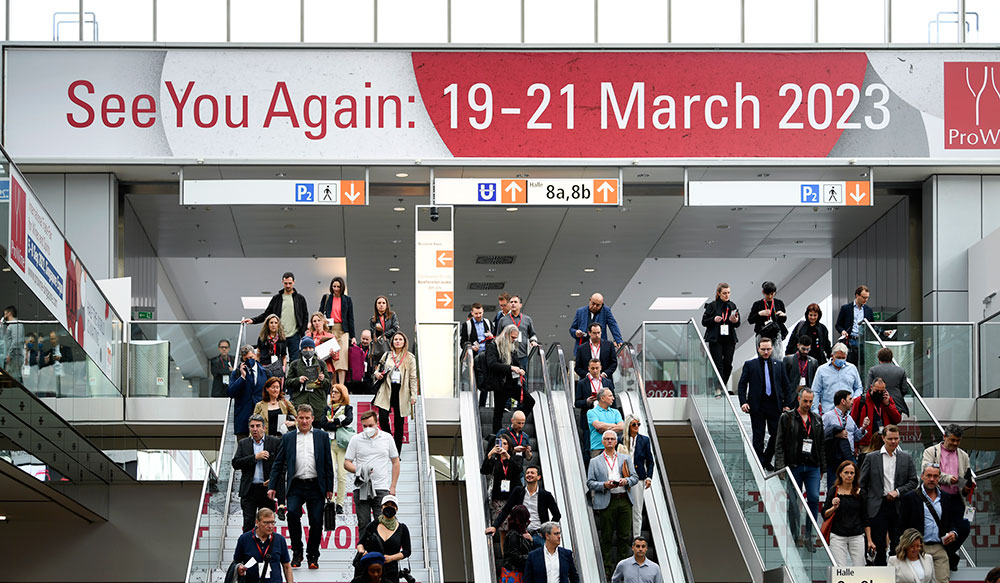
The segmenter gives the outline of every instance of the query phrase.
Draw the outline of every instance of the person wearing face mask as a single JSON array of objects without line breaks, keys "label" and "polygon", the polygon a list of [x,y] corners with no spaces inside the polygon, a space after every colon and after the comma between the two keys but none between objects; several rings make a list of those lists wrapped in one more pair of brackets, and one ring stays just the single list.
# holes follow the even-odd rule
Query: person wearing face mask
[{"label": "person wearing face mask", "polygon": [[315,355],[315,345],[313,339],[307,336],[302,339],[299,347],[300,357],[289,365],[287,375],[285,379],[285,385],[294,405],[309,404],[318,415],[322,415],[327,406],[327,399],[332,383],[326,367]]},{"label": "person wearing face mask", "polygon": [[858,426],[868,425],[869,432],[857,442],[858,450],[864,454],[877,450],[883,446],[881,432],[882,428],[899,423],[902,417],[893,400],[886,390],[885,382],[880,378],[876,378],[865,394],[855,399],[851,411],[851,416]]},{"label": "person wearing face mask", "polygon": [[[410,533],[406,525],[398,520],[399,501],[394,495],[388,495],[382,498],[381,512],[377,520],[368,524],[364,530],[360,530],[358,542],[356,549],[361,557],[370,552],[377,552],[382,553],[385,562],[382,577],[383,582],[399,582],[399,562],[411,555]],[[356,576],[361,572],[356,572]]]},{"label": "person wearing face mask", "polygon": [[361,414],[362,433],[351,438],[345,454],[344,465],[345,471],[355,474],[355,485],[353,498],[357,512],[358,531],[363,531],[368,524],[379,516],[383,498],[387,495],[395,495],[400,469],[398,451],[391,435],[379,430],[377,422],[377,414],[375,410],[368,410]]},{"label": "person wearing face mask", "polygon": [[812,386],[815,396],[812,411],[821,415],[833,409],[834,405],[833,399],[838,390],[849,390],[853,398],[860,396],[864,390],[857,368],[846,360],[848,352],[847,346],[842,343],[837,343],[833,348],[833,357],[829,364],[821,366],[816,372]]},{"label": "person wearing face mask", "polygon": [[248,422],[256,403],[261,400],[266,382],[269,377],[264,369],[256,359],[256,352],[253,346],[247,345],[240,348],[240,366],[231,373],[230,380],[227,389],[227,396],[234,400],[234,431],[237,439],[244,439],[250,435]]},{"label": "person wearing face mask", "polygon": [[733,358],[737,341],[735,329],[742,323],[736,304],[730,301],[731,291],[729,284],[724,282],[718,284],[714,301],[706,303],[702,319],[702,324],[706,329],[704,337],[713,361],[721,377],[724,387],[728,385],[733,366]]}]

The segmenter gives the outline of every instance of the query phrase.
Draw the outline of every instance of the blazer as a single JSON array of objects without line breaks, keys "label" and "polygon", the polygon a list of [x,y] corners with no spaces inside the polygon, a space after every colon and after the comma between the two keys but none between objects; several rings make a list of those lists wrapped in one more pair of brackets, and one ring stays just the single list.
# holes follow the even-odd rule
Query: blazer
[{"label": "blazer", "polygon": [[[749,413],[753,415],[759,411],[766,392],[763,361],[760,357],[747,360],[744,364],[738,384],[738,394],[740,405],[749,404],[750,409]],[[772,358],[768,368],[771,375],[771,386],[776,399],[779,413],[784,407],[791,407],[794,393],[785,371],[785,365]]]},{"label": "blazer", "polygon": [[[342,326],[344,330],[352,340],[356,338],[354,322],[353,302],[350,297],[345,294],[341,296],[341,308]],[[326,318],[330,318],[332,303],[332,294],[323,294],[320,302],[318,311],[320,311]]]},{"label": "blazer", "polygon": [[[882,456],[879,449],[870,453],[864,457],[861,468],[861,476],[859,486],[864,494],[867,505],[868,517],[876,516],[884,499],[883,472]],[[915,468],[911,456],[897,447],[895,455],[899,457],[896,461],[896,471],[894,484],[901,497],[914,490],[918,484]]]},{"label": "blazer", "polygon": [[[941,478],[950,477],[955,477],[959,480],[954,484],[944,484],[947,485],[955,485],[961,489],[967,485],[965,477],[970,465],[970,458],[968,453],[960,447],[957,451],[958,461],[958,476],[951,476],[942,472]],[[921,467],[927,464],[932,463],[940,464],[942,443],[938,443],[924,450],[922,456]]]},{"label": "blazer", "polygon": [[[264,419],[264,427],[265,433],[270,433],[269,427],[268,410],[268,403],[263,400],[257,402],[253,410],[253,414],[262,416]],[[283,399],[278,402],[280,414],[286,415],[290,415],[294,418],[296,415],[295,406],[286,399]],[[318,415],[323,412],[318,413],[314,411],[314,415]]]},{"label": "blazer", "polygon": [[[946,493],[938,490],[941,501],[941,506],[939,535],[942,537],[949,532],[954,531],[958,537],[950,545],[944,545],[953,569],[957,567],[958,559],[957,552],[970,533],[970,526],[968,521],[964,519],[965,504],[959,495]],[[924,534],[924,511],[926,507],[924,500],[922,488],[919,487],[900,497],[899,513],[899,532],[911,527]]]},{"label": "blazer", "polygon": [[[297,329],[296,334],[303,336],[309,323],[309,317],[308,310],[305,298],[293,289],[292,297]],[[251,319],[252,323],[259,324],[263,322],[269,314],[274,314],[280,317],[283,304],[283,291],[280,291],[273,296],[264,312]]]},{"label": "blazer", "polygon": [[[253,437],[247,437],[238,442],[237,449],[231,462],[233,469],[242,470],[239,492],[241,498],[245,498],[249,492],[255,472],[256,462],[254,458]],[[270,477],[273,463],[276,458],[280,441],[276,436],[265,435],[263,439],[264,450],[269,452],[269,458],[263,461],[263,475],[265,482]]]},{"label": "blazer", "polygon": [[[546,583],[547,579],[544,554],[546,550],[544,546],[530,552],[527,556],[523,581],[525,583]],[[559,583],[579,583],[580,579],[575,564],[572,551],[561,547],[557,547],[560,563]]]},{"label": "blazer", "polygon": [[[415,398],[418,393],[417,372],[415,357],[413,353],[406,351],[404,355],[402,362],[398,364],[401,372],[399,399],[399,411],[396,413],[406,418],[411,415],[411,398]],[[391,409],[391,377],[389,373],[392,351],[384,353],[377,367],[385,374],[378,385],[376,395],[373,401],[373,405],[387,411]]]},{"label": "blazer", "polygon": [[[853,306],[855,306],[855,302],[850,302],[841,306],[835,326],[835,334],[834,343],[839,338],[842,332],[846,331],[849,337],[853,328],[854,320]],[[863,313],[864,319],[870,322],[874,319],[873,310],[866,304],[863,308]]]},{"label": "blazer", "polygon": [[213,382],[211,392],[211,397],[226,397],[226,386],[223,381],[224,377],[232,373],[234,365],[234,359],[233,355],[227,355],[224,360],[221,354],[209,359],[210,372],[213,376]]},{"label": "blazer", "polygon": [[887,566],[895,568],[896,577],[895,583],[934,583],[935,579],[934,565],[932,556],[925,553],[920,557],[920,561],[924,574],[923,578],[918,578],[916,573],[910,565],[908,560],[901,560],[890,552],[890,556],[887,561]]},{"label": "blazer", "polygon": [[[588,467],[587,486],[593,493],[593,510],[602,510],[608,507],[611,497],[610,490],[605,489],[604,482],[608,481],[609,470],[603,453],[591,459]],[[636,485],[639,479],[637,475],[630,456],[626,454],[618,453],[616,465],[620,476],[623,467],[627,467],[628,473],[626,491],[630,501],[634,504],[632,487]]]},{"label": "blazer", "polygon": [[[784,357],[782,361],[784,365],[786,377],[789,383],[789,387],[795,394],[800,381],[800,375],[797,352]],[[806,385],[811,387],[817,370],[820,364],[815,358],[807,355]]]},{"label": "blazer", "polygon": [[368,327],[374,343],[381,336],[385,337],[388,346],[388,342],[399,329],[397,314],[394,311],[391,316],[385,320],[385,328],[382,333],[377,332],[375,327],[376,323],[382,323],[373,314]]},{"label": "blazer", "polygon": [[[787,315],[783,301],[776,298],[773,300],[773,304],[767,304],[763,298],[753,302],[750,312],[747,317],[747,322],[754,325],[754,333],[759,335],[768,320],[772,320],[778,325],[780,334],[782,338],[788,338],[788,331],[785,324],[787,320]],[[773,315],[769,317],[760,316],[759,312],[766,309],[773,305],[774,311],[786,313],[786,315],[782,316]]]},{"label": "blazer", "polygon": [[[539,486],[537,491],[538,501],[538,509],[539,521],[543,524],[549,521],[557,522],[562,518],[557,504],[552,494]],[[507,517],[514,506],[521,505],[526,494],[526,486],[517,486],[510,494],[506,502],[492,524],[493,527],[498,529]]]},{"label": "blazer", "polygon": [[785,355],[794,354],[797,350],[797,343],[800,336],[809,336],[812,340],[812,344],[809,355],[816,359],[820,365],[824,364],[829,360],[832,348],[830,334],[825,325],[818,321],[815,326],[810,326],[805,320],[801,320],[794,328],[786,344]]},{"label": "blazer", "polygon": [[[612,341],[602,340],[600,344],[598,359],[601,361],[602,373],[606,373],[608,380],[612,380],[613,372],[618,368],[618,363],[616,353]],[[586,342],[579,344],[576,348],[574,356],[575,361],[574,370],[579,378],[584,378],[588,373],[589,362],[592,358],[589,337]],[[613,380],[610,385],[613,387]]]},{"label": "blazer", "polygon": [[[277,490],[276,485],[284,480],[286,491],[290,488],[295,471],[296,451],[296,435],[301,432],[297,429],[285,434],[282,438],[271,469],[269,489]],[[317,481],[322,493],[334,492],[334,475],[330,441],[327,433],[320,429],[314,428],[310,431],[313,439],[314,452],[317,475]]]},{"label": "blazer", "polygon": [[[620,344],[624,342],[617,322],[608,306],[604,305],[594,318],[594,322],[601,325],[602,336],[602,340],[607,340],[609,335],[609,330],[614,341]],[[581,344],[588,341],[588,331],[590,322],[588,314],[589,310],[589,306],[584,306],[577,309],[572,323],[569,330],[570,336],[576,344]],[[584,333],[583,337],[577,338],[576,333],[578,330]]]},{"label": "blazer", "polygon": [[[713,320],[717,316],[725,316],[728,309],[730,315],[734,312],[738,312],[736,305],[731,301],[726,302],[716,299],[705,304],[705,309],[702,318],[702,324],[706,329],[704,340],[707,342],[716,342],[736,344],[738,341],[735,329],[743,322],[742,316],[735,324],[726,320],[717,323]],[[720,333],[720,326],[727,323],[730,327],[728,336],[722,336]]]},{"label": "blazer", "polygon": [[641,434],[637,434],[634,449],[634,462],[636,469],[637,477],[642,481],[652,478],[655,465],[651,449],[651,442],[648,436]]},{"label": "blazer", "polygon": [[249,434],[248,420],[255,406],[262,398],[264,384],[269,377],[267,373],[261,365],[255,361],[255,382],[251,382],[249,373],[245,380],[240,373],[242,362],[231,373],[229,384],[227,388],[227,396],[234,399],[234,433],[239,434]]},{"label": "blazer", "polygon": [[881,378],[885,381],[887,390],[895,403],[898,410],[904,415],[909,415],[909,409],[905,403],[904,396],[908,393],[907,376],[905,369],[902,368],[890,362],[891,363],[881,363],[870,368],[867,375],[867,381],[866,386],[870,387],[876,378]]},{"label": "blazer", "polygon": [[[592,394],[592,386],[589,380],[588,372],[576,384],[574,408],[580,409],[579,424],[580,430],[584,432],[580,436],[589,436],[589,430],[587,419],[587,414],[597,401],[588,406],[587,400]],[[609,379],[602,377],[601,382],[602,387],[610,388],[614,393],[614,388]],[[589,437],[587,438],[589,443]]]},{"label": "blazer", "polygon": [[[460,346],[463,347],[476,341],[477,337],[474,331],[473,320],[470,318],[461,324],[460,329]],[[484,325],[484,332],[496,335],[496,333],[494,322],[484,317],[482,321]]]}]

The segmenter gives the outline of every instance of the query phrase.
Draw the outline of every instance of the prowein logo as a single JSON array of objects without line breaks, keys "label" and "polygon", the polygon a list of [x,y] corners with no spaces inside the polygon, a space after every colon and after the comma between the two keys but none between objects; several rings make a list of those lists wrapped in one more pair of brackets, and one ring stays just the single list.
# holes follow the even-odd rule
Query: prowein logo
[{"label": "prowein logo", "polygon": [[945,149],[1000,149],[1000,62],[950,62],[944,64],[944,99]]}]

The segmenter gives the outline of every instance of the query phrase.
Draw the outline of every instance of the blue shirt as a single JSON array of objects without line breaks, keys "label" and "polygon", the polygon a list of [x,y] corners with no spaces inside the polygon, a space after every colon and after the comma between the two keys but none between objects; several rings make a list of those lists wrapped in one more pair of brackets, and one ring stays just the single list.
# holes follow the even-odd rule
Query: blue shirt
[{"label": "blue shirt", "polygon": [[813,412],[820,413],[819,409],[821,405],[823,415],[834,408],[833,400],[837,391],[841,389],[851,391],[851,399],[855,398],[861,395],[864,390],[856,367],[850,363],[845,363],[841,369],[837,369],[831,362],[823,365],[818,368],[813,381],[814,401],[812,408]]},{"label": "blue shirt", "polygon": [[[923,503],[924,515],[924,529],[923,533],[924,543],[941,543],[941,536],[937,524],[928,508],[926,503]],[[936,497],[930,502],[939,518],[942,516],[941,497],[941,493],[939,489]],[[927,500],[931,499],[927,495],[925,487],[921,484],[921,495]]]},{"label": "blue shirt", "polygon": [[[283,583],[281,565],[290,561],[286,540],[279,534],[275,533],[271,535],[270,548],[267,541],[256,540],[256,528],[243,534],[238,538],[233,557],[234,561],[244,564],[252,558],[259,564],[263,561],[262,550],[271,555],[271,560],[267,567],[267,571],[263,581],[269,583]],[[259,577],[260,572],[258,564],[247,569],[245,583],[256,583],[262,580]]]},{"label": "blue shirt", "polygon": [[[263,460],[257,459],[255,463],[255,469],[252,481],[253,484],[263,484],[265,480],[263,469]],[[252,440],[253,450],[255,455],[263,451],[264,451],[264,439],[263,437],[259,443]]]},{"label": "blue shirt", "polygon": [[598,421],[610,424],[617,424],[623,421],[621,414],[615,409],[611,407],[604,409],[596,404],[587,414],[587,422],[590,429],[590,449],[604,449],[602,441],[603,431],[597,431],[593,426],[593,421]]},{"label": "blue shirt", "polygon": [[473,326],[477,336],[477,340],[481,342],[485,340],[485,321],[477,321],[473,320]]},{"label": "blue shirt", "polygon": [[853,305],[853,310],[854,318],[852,327],[851,336],[859,337],[859,327],[864,318],[864,306],[858,306],[856,302]]},{"label": "blue shirt", "polygon": [[633,555],[620,561],[617,565],[611,579],[612,583],[663,583],[663,580],[660,568],[656,563],[647,558],[640,566]]},{"label": "blue shirt", "polygon": [[865,431],[859,428],[849,412],[842,415],[839,409],[835,407],[822,415],[824,430],[824,434],[827,435],[831,427],[834,428],[834,433],[838,432],[842,429],[846,429],[851,450],[854,450],[856,441],[861,439],[864,435]]}]

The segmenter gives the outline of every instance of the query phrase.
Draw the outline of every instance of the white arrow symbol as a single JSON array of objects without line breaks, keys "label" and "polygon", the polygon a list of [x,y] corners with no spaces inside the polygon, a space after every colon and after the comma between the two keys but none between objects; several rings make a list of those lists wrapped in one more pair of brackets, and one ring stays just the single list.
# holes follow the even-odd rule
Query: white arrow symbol
[{"label": "white arrow symbol", "polygon": [[452,296],[449,294],[443,294],[443,296],[438,298],[438,302],[442,304],[442,307],[446,308],[451,306],[452,302]]},{"label": "white arrow symbol", "polygon": [[851,197],[856,201],[854,202],[860,202],[866,195],[866,193],[861,192],[859,186],[856,186],[854,192],[849,193]]},{"label": "white arrow symbol", "polygon": [[437,256],[437,261],[439,266],[445,266],[453,260],[446,255],[446,251],[440,251]]},{"label": "white arrow symbol", "polygon": [[597,188],[598,192],[602,193],[604,198],[604,202],[608,202],[608,193],[615,191],[615,188],[606,181],[605,181]]},{"label": "white arrow symbol", "polygon": [[513,181],[504,189],[509,193],[511,193],[514,197],[519,192],[523,190],[520,186],[517,181]]},{"label": "white arrow symbol", "polygon": [[346,196],[352,203],[363,193],[356,191],[352,181],[350,192],[344,192],[344,196]]}]

